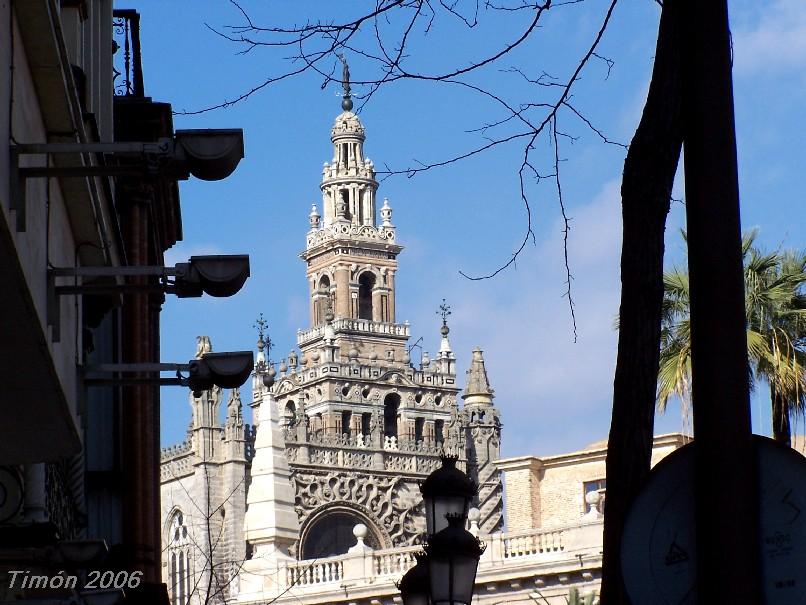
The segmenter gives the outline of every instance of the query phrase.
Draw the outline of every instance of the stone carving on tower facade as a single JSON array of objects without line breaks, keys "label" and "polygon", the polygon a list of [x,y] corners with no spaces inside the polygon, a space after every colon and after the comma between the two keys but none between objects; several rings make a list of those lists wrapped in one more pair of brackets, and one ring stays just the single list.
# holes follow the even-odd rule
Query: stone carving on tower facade
[{"label": "stone carving on tower facade", "polygon": [[390,546],[409,546],[417,543],[424,529],[422,502],[417,485],[398,476],[388,477],[367,477],[355,472],[332,471],[327,473],[297,472],[293,474],[296,490],[295,507],[304,531],[306,523],[329,505],[336,504],[349,505],[358,512],[375,521],[385,540]]}]

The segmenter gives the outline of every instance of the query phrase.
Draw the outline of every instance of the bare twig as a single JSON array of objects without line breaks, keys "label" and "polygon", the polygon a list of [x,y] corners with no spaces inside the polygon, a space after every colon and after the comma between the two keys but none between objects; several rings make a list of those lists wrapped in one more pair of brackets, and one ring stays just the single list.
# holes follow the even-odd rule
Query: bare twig
[{"label": "bare twig", "polygon": [[[576,340],[576,321],[571,287],[572,277],[568,259],[569,223],[560,177],[558,140],[561,136],[573,143],[577,137],[559,126],[559,119],[566,111],[605,143],[625,148],[623,144],[612,140],[571,103],[573,87],[592,58],[602,61],[607,66],[606,81],[615,63],[597,51],[618,0],[610,0],[596,35],[569,75],[562,79],[543,71],[535,79],[516,66],[503,71],[515,73],[551,97],[534,103],[512,104],[501,95],[469,80],[469,76],[498,63],[533,36],[550,9],[579,3],[583,0],[568,0],[559,2],[526,0],[505,1],[451,0],[375,0],[365,13],[339,20],[314,20],[286,27],[259,27],[237,0],[231,0],[244,24],[211,30],[228,41],[243,45],[248,53],[257,47],[297,49],[290,59],[296,66],[288,73],[272,76],[230,100],[198,110],[178,113],[194,114],[230,106],[247,98],[269,85],[291,76],[312,72],[321,77],[323,87],[339,82],[334,70],[334,55],[346,50],[364,59],[378,70],[372,78],[350,80],[360,91],[353,96],[360,101],[358,113],[382,86],[403,80],[441,83],[469,90],[495,104],[504,114],[466,132],[482,137],[484,141],[450,156],[430,161],[414,159],[409,166],[398,168],[386,167],[376,173],[380,181],[399,174],[411,178],[420,173],[447,166],[515,142],[523,144],[522,160],[518,170],[520,198],[526,213],[526,223],[523,236],[508,260],[486,275],[472,276],[460,271],[469,280],[491,279],[515,263],[529,241],[535,243],[531,207],[526,179],[534,177],[536,184],[548,176],[539,172],[534,155],[536,140],[544,134],[553,146],[554,179],[557,199],[564,224],[563,251],[566,275],[566,291]],[[467,64],[432,73],[412,69],[407,65],[414,32],[426,35],[433,29],[438,12],[460,22],[467,29],[474,29],[480,22],[482,10],[529,13],[519,34],[493,48],[488,54]],[[371,45],[358,44],[357,32],[369,27]],[[393,37],[387,36],[389,26],[396,30]]]}]

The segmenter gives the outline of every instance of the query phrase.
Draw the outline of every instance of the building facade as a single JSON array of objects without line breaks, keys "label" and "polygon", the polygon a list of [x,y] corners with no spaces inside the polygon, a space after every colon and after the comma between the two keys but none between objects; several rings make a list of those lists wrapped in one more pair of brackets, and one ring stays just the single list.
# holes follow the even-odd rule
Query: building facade
[{"label": "building facade", "polygon": [[[247,545],[243,537],[243,526],[254,439],[253,429],[243,420],[243,406],[238,389],[227,392],[216,387],[197,396],[190,392],[191,420],[185,442],[162,450],[161,461],[161,527],[163,580],[167,583],[171,604],[223,602],[228,599],[230,581],[247,557]],[[207,337],[199,337],[196,358],[212,350],[212,345]]]},{"label": "building facade", "polygon": [[[160,363],[159,316],[169,285],[163,274],[164,252],[182,237],[178,181],[189,177],[176,160],[171,106],[145,95],[137,11],[114,8],[112,0],[4,0],[0,2],[0,184],[0,358],[3,379],[0,389],[0,602],[86,603],[99,596],[83,590],[75,578],[89,569],[131,581],[104,594],[112,602],[167,603],[168,594],[161,580],[159,485],[159,389],[154,371],[123,382],[121,364]],[[72,584],[60,578],[43,586],[11,581],[14,569],[48,577],[60,571],[74,574]]]}]

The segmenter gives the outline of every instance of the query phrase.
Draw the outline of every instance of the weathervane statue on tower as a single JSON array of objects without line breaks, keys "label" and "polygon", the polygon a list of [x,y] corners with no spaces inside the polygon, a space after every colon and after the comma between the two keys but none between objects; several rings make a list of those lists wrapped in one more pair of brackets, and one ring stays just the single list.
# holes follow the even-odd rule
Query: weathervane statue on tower
[{"label": "weathervane statue on tower", "polygon": [[342,80],[343,94],[342,107],[344,111],[351,111],[353,104],[351,98],[350,75],[349,66],[345,56],[340,53],[336,53],[341,62],[343,67],[342,74]]}]

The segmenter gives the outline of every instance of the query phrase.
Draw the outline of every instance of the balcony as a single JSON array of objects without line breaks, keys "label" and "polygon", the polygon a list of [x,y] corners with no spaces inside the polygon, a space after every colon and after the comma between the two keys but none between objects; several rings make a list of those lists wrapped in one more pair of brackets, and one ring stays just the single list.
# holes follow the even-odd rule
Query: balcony
[{"label": "balcony", "polygon": [[[487,547],[478,567],[475,592],[479,603],[498,603],[529,600],[529,594],[537,590],[546,597],[563,598],[571,585],[586,591],[597,589],[601,572],[602,519],[582,518],[578,524],[513,532],[502,532],[480,537]],[[271,581],[265,582],[257,562],[247,561],[240,573],[238,603],[258,602],[295,603],[350,603],[365,599],[372,603],[400,602],[396,583],[415,562],[413,554],[423,549],[418,545],[379,550],[374,550],[361,542],[344,555],[308,560],[281,562],[271,574]]]},{"label": "balcony", "polygon": [[[408,323],[400,324],[374,321],[365,319],[338,317],[332,322],[332,326],[337,335],[341,333],[354,334],[389,336],[404,339],[409,338],[409,327]],[[297,333],[297,344],[302,347],[322,338],[326,326],[322,324]]]}]

